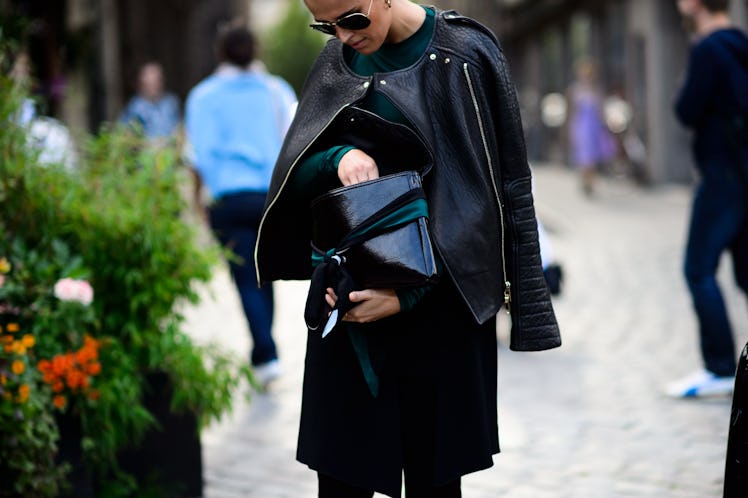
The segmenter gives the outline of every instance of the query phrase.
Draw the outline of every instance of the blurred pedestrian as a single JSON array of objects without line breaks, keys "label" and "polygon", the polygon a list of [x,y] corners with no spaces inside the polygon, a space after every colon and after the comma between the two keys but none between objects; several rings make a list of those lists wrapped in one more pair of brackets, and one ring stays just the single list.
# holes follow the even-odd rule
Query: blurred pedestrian
[{"label": "blurred pedestrian", "polygon": [[560,294],[564,276],[562,265],[556,260],[553,246],[544,226],[538,217],[537,223],[539,248],[544,277],[551,295],[555,296]]},{"label": "blurred pedestrian", "polygon": [[434,243],[441,260],[440,282],[429,286],[403,289],[361,289],[340,297],[329,287],[324,301],[332,308],[346,298],[355,304],[328,335],[309,329],[297,458],[318,473],[319,497],[372,497],[374,491],[399,498],[403,474],[407,497],[451,498],[461,496],[461,476],[492,466],[492,454],[499,452],[497,428],[497,356],[496,315],[505,303],[512,314],[512,349],[534,351],[560,346],[559,332],[541,268],[529,169],[516,97],[498,41],[486,27],[457,13],[402,0],[304,0],[314,19],[310,27],[333,36],[310,71],[297,113],[274,172],[256,252],[260,280],[307,279],[312,275],[310,201],[332,188],[351,185],[399,171],[414,170],[422,173]]},{"label": "blurred pedestrian", "polygon": [[159,62],[148,62],[140,68],[137,80],[137,94],[131,98],[119,119],[121,123],[140,126],[145,136],[152,140],[164,140],[174,137],[177,132],[181,119],[181,115],[179,101],[175,95],[165,91],[163,68]]},{"label": "blurred pedestrian", "polygon": [[685,260],[685,274],[699,324],[700,345],[704,368],[666,387],[666,392],[675,397],[691,397],[732,393],[736,363],[736,354],[733,335],[724,300],[716,278],[716,274],[721,254],[726,250],[732,255],[734,274],[740,288],[748,294],[748,144],[746,124],[748,116],[748,39],[745,34],[733,26],[728,15],[729,0],[679,0],[678,7],[688,26],[693,27],[694,41],[690,54],[686,77],[675,104],[675,111],[680,121],[694,132],[693,152],[700,177],[694,196]]},{"label": "blurred pedestrian", "polygon": [[221,33],[217,41],[217,53],[220,63],[215,72],[197,85],[189,94],[186,107],[186,126],[187,138],[193,151],[194,165],[212,200],[208,210],[210,226],[218,240],[238,258],[229,260],[231,273],[238,290],[253,340],[251,359],[256,379],[264,386],[279,376],[280,370],[276,346],[271,334],[274,302],[272,284],[258,286],[254,262],[254,251],[260,220],[273,167],[290,120],[296,97],[290,86],[279,77],[251,68],[255,55],[255,39],[246,28],[236,27]]},{"label": "blurred pedestrian", "polygon": [[615,154],[615,140],[606,125],[603,113],[603,94],[598,84],[597,77],[597,65],[593,59],[583,58],[576,62],[574,67],[575,79],[568,91],[569,111],[569,134],[572,164],[580,172],[583,192],[587,195],[591,195],[594,191],[600,167],[614,158]]},{"label": "blurred pedestrian", "polygon": [[[25,128],[27,144],[38,152],[36,159],[40,165],[50,165],[54,164],[63,166],[70,171],[74,170],[78,161],[76,148],[71,134],[67,127],[59,120],[39,113],[34,99],[26,96],[21,104],[16,120],[18,124]],[[18,85],[28,90],[33,87],[33,79],[32,61],[27,51],[21,51],[16,56],[9,74],[10,78]]]}]

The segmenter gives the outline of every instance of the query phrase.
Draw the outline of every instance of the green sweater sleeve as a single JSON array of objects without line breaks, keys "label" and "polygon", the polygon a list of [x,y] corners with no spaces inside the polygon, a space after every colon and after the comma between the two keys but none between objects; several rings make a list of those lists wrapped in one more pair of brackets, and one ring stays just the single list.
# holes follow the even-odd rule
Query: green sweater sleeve
[{"label": "green sweater sleeve", "polygon": [[400,312],[406,312],[412,310],[415,306],[433,287],[433,285],[425,285],[423,286],[399,289],[395,290],[400,303]]},{"label": "green sweater sleeve", "polygon": [[[396,289],[396,293],[400,302],[401,312],[406,312],[412,310],[416,305],[419,302],[434,288],[434,284],[424,285],[424,286]],[[437,256],[436,261],[437,270],[440,275],[443,271],[443,265],[440,259]]]},{"label": "green sweater sleeve", "polygon": [[291,179],[291,187],[298,192],[321,193],[330,182],[330,178],[337,175],[338,164],[344,155],[356,147],[345,145],[341,145],[311,154],[304,159],[294,173]]}]

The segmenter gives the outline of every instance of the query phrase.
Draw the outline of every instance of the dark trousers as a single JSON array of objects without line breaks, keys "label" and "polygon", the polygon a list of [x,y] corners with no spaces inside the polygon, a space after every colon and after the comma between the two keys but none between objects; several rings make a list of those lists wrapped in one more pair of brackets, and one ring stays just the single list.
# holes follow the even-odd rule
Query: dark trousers
[{"label": "dark trousers", "polygon": [[271,335],[273,316],[273,291],[270,283],[258,288],[254,259],[254,251],[260,222],[266,197],[265,193],[241,192],[220,197],[209,209],[210,225],[215,235],[222,245],[233,252],[238,258],[233,258],[229,263],[231,274],[237,288],[253,340],[251,359],[252,365],[259,365],[277,358],[276,346]]},{"label": "dark trousers", "polygon": [[[426,377],[407,375],[399,380],[400,389],[399,400],[401,407],[401,430],[403,466],[406,498],[461,498],[461,478],[439,486],[434,486],[434,476],[435,428],[432,419],[417,416],[423,406],[432,406],[437,395],[435,385]],[[358,488],[342,482],[324,474],[318,472],[319,498],[372,498],[374,491]]]},{"label": "dark trousers", "polygon": [[729,170],[709,172],[697,189],[693,204],[685,261],[685,274],[699,323],[701,351],[706,369],[720,376],[734,376],[736,367],[736,353],[732,331],[723,297],[716,278],[716,274],[721,254],[726,250],[731,253],[736,283],[748,295],[748,201],[740,179],[731,174]]}]

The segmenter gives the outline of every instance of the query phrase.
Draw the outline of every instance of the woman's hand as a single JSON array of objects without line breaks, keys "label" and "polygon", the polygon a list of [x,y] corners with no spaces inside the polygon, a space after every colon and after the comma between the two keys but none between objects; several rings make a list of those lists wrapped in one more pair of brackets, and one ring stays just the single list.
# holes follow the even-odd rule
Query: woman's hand
[{"label": "woman's hand", "polygon": [[[344,321],[363,323],[371,322],[382,319],[400,312],[400,304],[399,299],[394,289],[367,289],[365,290],[350,292],[349,297],[350,301],[358,304],[347,312],[342,319]],[[337,300],[337,296],[332,288],[328,288],[325,298],[327,302],[331,307],[335,306]]]},{"label": "woman's hand", "polygon": [[343,155],[339,163],[337,171],[341,183],[345,186],[379,178],[379,172],[376,163],[372,157],[359,149],[353,149]]}]

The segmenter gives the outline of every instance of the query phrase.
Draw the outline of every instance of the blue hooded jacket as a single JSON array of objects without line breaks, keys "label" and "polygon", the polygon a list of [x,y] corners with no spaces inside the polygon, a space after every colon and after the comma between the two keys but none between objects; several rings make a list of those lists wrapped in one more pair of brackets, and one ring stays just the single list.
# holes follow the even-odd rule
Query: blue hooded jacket
[{"label": "blue hooded jacket", "polygon": [[[748,37],[740,30],[732,28],[715,31],[697,42],[691,49],[688,71],[685,81],[676,101],[675,110],[680,121],[694,131],[694,151],[698,167],[703,174],[713,167],[730,167],[734,160],[734,155],[725,132],[725,119],[738,114],[748,118]],[[743,155],[748,154],[748,144],[743,144]]]}]

